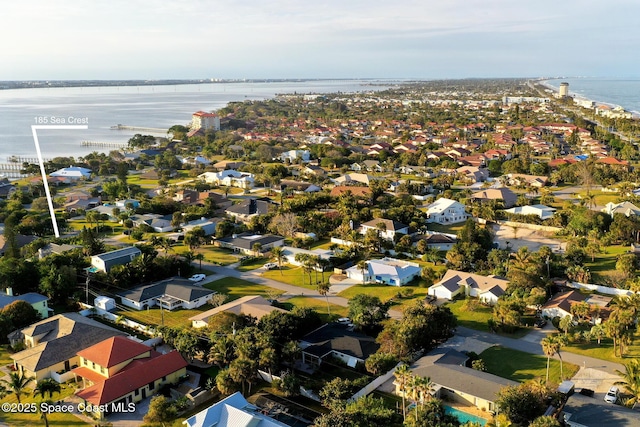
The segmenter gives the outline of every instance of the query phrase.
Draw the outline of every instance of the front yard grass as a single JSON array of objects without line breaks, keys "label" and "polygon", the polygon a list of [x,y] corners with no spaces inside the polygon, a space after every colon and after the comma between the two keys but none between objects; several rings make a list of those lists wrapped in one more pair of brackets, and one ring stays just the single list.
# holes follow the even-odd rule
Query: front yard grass
[{"label": "front yard grass", "polygon": [[[498,376],[520,382],[524,382],[530,380],[538,378],[546,379],[546,366],[547,360],[546,356],[532,354],[499,346],[495,346],[486,350],[479,355],[484,362],[488,372]],[[562,382],[560,378],[560,361],[555,359],[550,359],[549,378],[550,383],[555,384]],[[563,362],[564,379],[573,377],[579,368],[578,366],[567,362]]]},{"label": "front yard grass", "polygon": [[608,246],[604,248],[604,253],[597,255],[592,263],[590,256],[586,258],[585,265],[592,274],[593,278],[591,283],[602,283],[609,277],[610,273],[616,271],[616,265],[617,257],[622,254],[628,252],[629,248],[626,246],[615,245],[617,246]]},{"label": "front yard grass", "polygon": [[177,328],[184,327],[188,327],[192,324],[188,319],[191,317],[213,308],[210,304],[206,304],[196,309],[179,309],[170,311],[168,310],[161,310],[156,307],[138,311],[132,310],[120,310],[113,313],[119,316],[123,316],[131,320],[151,326],[167,326]]},{"label": "front yard grass", "polygon": [[259,284],[236,278],[231,277],[227,277],[202,285],[206,288],[228,296],[228,301],[231,301],[247,295],[259,295],[266,296],[267,292],[282,293],[279,290]]},{"label": "front yard grass", "polygon": [[632,343],[626,347],[624,358],[614,356],[613,347],[613,341],[609,338],[603,338],[600,345],[598,345],[597,340],[593,340],[589,343],[571,343],[564,348],[565,351],[590,357],[606,360],[617,363],[624,363],[627,358],[640,358],[640,332],[635,332]]},{"label": "front yard grass", "polygon": [[359,294],[364,294],[376,296],[383,302],[392,300],[392,306],[400,306],[400,308],[404,308],[417,300],[422,300],[427,296],[428,288],[410,285],[399,287],[380,284],[361,284],[352,286],[338,294],[339,296],[350,299]]},{"label": "front yard grass", "polygon": [[493,308],[480,304],[476,305],[474,311],[467,310],[465,303],[468,300],[462,299],[447,303],[446,305],[456,317],[459,325],[473,329],[486,332],[490,332],[488,322],[492,317]]},{"label": "front yard grass", "polygon": [[236,269],[244,272],[254,270],[261,267],[268,262],[268,258],[264,257],[254,257],[241,262],[241,264]]},{"label": "front yard grass", "polygon": [[[262,274],[263,277],[277,281],[300,287],[313,290],[317,290],[317,286],[314,285],[316,278],[316,273],[315,271],[311,273],[311,285],[310,283],[309,274],[304,272],[303,268],[287,265],[283,265],[281,272],[279,268],[263,272]],[[329,279],[330,272],[325,272],[324,275],[325,281]],[[322,280],[322,276],[320,272],[317,273],[318,280]]]},{"label": "front yard grass", "polygon": [[[194,250],[194,253],[202,253],[205,257],[204,261],[223,266],[235,263],[239,261],[239,257],[232,250],[216,247],[212,245],[204,245]],[[189,247],[181,243],[176,245],[172,246],[172,250],[177,254],[183,254],[189,251]]]}]

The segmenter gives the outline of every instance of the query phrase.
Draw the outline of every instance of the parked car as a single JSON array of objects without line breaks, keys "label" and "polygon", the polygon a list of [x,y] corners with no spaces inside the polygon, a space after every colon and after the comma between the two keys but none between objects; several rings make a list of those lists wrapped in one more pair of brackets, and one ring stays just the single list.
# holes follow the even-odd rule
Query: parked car
[{"label": "parked car", "polygon": [[188,281],[189,280],[195,282],[199,282],[205,279],[207,275],[203,274],[194,274],[193,276],[189,277]]},{"label": "parked car", "polygon": [[542,327],[546,326],[547,322],[546,320],[541,318],[541,319],[536,320],[535,324],[533,325],[537,328],[544,328]]},{"label": "parked car", "polygon": [[607,393],[604,398],[604,401],[610,403],[616,403],[618,398],[619,392],[619,391],[618,387],[612,386]]},{"label": "parked car", "polygon": [[276,268],[279,266],[275,263],[265,263],[263,267],[267,270],[271,270]]}]

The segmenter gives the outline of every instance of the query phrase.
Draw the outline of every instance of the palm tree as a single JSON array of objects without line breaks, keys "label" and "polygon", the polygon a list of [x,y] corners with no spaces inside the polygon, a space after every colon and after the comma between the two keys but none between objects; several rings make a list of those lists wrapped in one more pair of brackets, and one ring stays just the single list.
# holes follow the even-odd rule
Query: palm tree
[{"label": "palm tree", "polygon": [[277,262],[281,275],[283,274],[282,271],[282,262],[284,258],[284,249],[281,247],[275,247],[271,249],[271,255],[273,259]]},{"label": "palm tree", "polygon": [[327,294],[330,288],[330,284],[323,281],[317,284],[317,290],[319,294],[325,297],[327,305],[328,312],[328,316],[331,316],[330,307]]},{"label": "palm tree", "polygon": [[397,382],[399,386],[399,390],[402,395],[402,405],[403,417],[406,421],[406,410],[405,399],[412,375],[412,373],[407,364],[403,364],[397,368],[394,373]]},{"label": "palm tree", "polygon": [[34,390],[34,395],[40,395],[43,399],[45,396],[45,394],[48,394],[49,398],[52,398],[54,393],[60,393],[61,389],[60,384],[51,378],[46,378],[46,379],[39,381],[36,386]]},{"label": "palm tree", "polygon": [[559,345],[558,341],[554,336],[550,335],[546,337],[541,341],[541,344],[544,352],[547,357],[546,382],[548,383],[549,379],[549,372],[550,358],[556,354],[559,350]]},{"label": "palm tree", "polygon": [[362,260],[357,263],[357,266],[360,270],[362,274],[363,279],[363,285],[367,284],[366,283],[366,273],[368,270],[368,265],[366,261]]},{"label": "palm tree", "polygon": [[205,255],[202,253],[198,253],[194,255],[194,260],[198,260],[199,262],[199,270],[202,271],[202,262],[205,258]]},{"label": "palm tree", "polygon": [[36,378],[31,377],[27,377],[23,372],[15,372],[10,374],[9,381],[5,379],[1,380],[11,392],[15,395],[19,405],[21,402],[20,396],[26,393],[25,389],[30,382]]},{"label": "palm tree", "polygon": [[626,392],[632,395],[627,401],[627,405],[632,405],[632,409],[640,400],[640,359],[633,359],[625,365],[625,372],[622,372],[616,369],[616,373],[623,379],[615,383],[617,385],[621,385],[625,388]]}]

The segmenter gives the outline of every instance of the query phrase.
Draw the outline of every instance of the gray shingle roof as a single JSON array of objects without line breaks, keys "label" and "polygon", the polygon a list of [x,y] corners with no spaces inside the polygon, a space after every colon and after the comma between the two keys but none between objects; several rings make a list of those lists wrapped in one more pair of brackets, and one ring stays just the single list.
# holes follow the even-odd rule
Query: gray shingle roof
[{"label": "gray shingle roof", "polygon": [[163,295],[167,295],[183,301],[190,302],[202,297],[214,294],[215,292],[205,288],[195,285],[187,279],[175,278],[171,278],[153,284],[142,286],[126,291],[118,293],[120,296],[136,302],[140,302],[159,297]]}]

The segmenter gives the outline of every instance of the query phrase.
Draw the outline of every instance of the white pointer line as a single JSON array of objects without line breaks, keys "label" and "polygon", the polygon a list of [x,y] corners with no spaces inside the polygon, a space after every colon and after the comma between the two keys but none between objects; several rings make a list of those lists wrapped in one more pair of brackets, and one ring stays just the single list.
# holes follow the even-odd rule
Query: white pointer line
[{"label": "white pointer line", "polygon": [[88,125],[32,125],[31,127],[37,154],[47,200],[51,218],[54,232],[56,238],[60,237],[59,231],[54,209],[53,202],[48,183],[43,159],[37,134],[37,130],[56,129],[61,130],[84,129],[88,129]]}]

